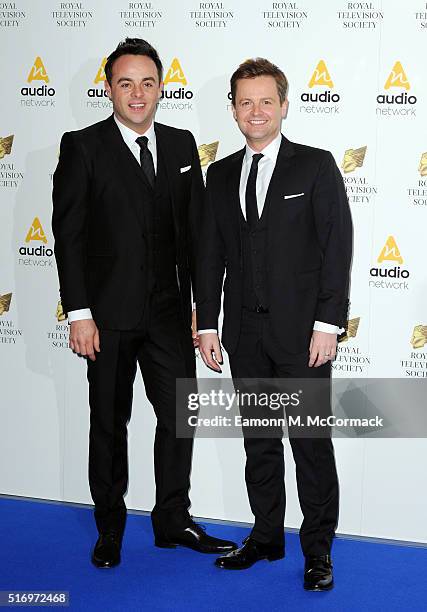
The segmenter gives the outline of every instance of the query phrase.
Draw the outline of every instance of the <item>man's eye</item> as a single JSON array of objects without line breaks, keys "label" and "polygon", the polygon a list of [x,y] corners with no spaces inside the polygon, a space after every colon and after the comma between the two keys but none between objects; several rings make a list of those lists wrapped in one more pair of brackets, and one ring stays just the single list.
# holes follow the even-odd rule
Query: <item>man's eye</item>
[{"label": "man's eye", "polygon": [[131,85],[128,83],[122,83],[121,87],[123,88],[127,88]]},{"label": "man's eye", "polygon": [[143,85],[145,85],[145,87],[149,88],[153,87],[153,84],[151,82],[147,82]]}]

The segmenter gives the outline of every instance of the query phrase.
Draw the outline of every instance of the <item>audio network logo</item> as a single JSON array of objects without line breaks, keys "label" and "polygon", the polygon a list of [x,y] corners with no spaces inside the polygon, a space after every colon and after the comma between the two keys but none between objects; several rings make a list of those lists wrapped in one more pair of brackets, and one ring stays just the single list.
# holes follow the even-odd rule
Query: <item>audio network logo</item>
[{"label": "audio network logo", "polygon": [[[28,257],[24,259],[20,257],[18,261],[18,265],[45,267],[53,267],[53,263],[52,259],[53,255],[53,250],[44,246],[48,244],[48,240],[39,218],[35,217],[26,235],[25,242],[27,245],[32,242],[43,243],[38,246],[21,246],[19,249],[19,255]],[[45,257],[49,259],[39,259],[42,257]]]},{"label": "audio network logo", "polygon": [[417,169],[421,178],[414,182],[412,186],[407,189],[410,204],[416,206],[427,206],[427,152],[421,153],[421,157]]},{"label": "audio network logo", "polygon": [[209,144],[203,144],[198,147],[198,151],[203,177],[206,182],[207,168],[209,164],[215,161],[219,144],[219,140]]},{"label": "audio network logo", "polygon": [[401,359],[400,364],[402,368],[403,372],[406,377],[419,378],[427,378],[427,354],[426,350],[422,351],[418,350],[424,348],[427,343],[427,325],[419,324],[414,327],[411,337],[410,342],[414,350],[410,351],[405,359]]},{"label": "audio network logo", "polygon": [[344,174],[343,178],[349,202],[352,203],[369,204],[372,196],[377,195],[377,187],[369,184],[367,177],[358,173],[353,176],[346,176],[350,175],[363,166],[367,150],[367,145],[356,149],[349,149],[345,151],[343,161],[341,165]]},{"label": "audio network logo", "polygon": [[[104,82],[106,79],[105,70],[105,66],[107,61],[107,57],[104,57],[101,62],[96,73],[93,83],[94,85],[98,85],[98,87],[92,87],[87,90],[87,95],[89,99],[86,102],[86,106],[92,108],[106,108],[110,109],[112,105],[110,100],[104,87]],[[99,98],[96,100],[93,98]]]},{"label": "audio network logo", "polygon": [[378,94],[376,99],[378,104],[382,106],[376,108],[376,114],[382,116],[416,116],[416,110],[417,96],[408,94],[411,88],[410,82],[404,69],[400,61],[396,61],[392,69],[385,82],[384,89],[386,91],[398,89],[400,93],[394,93]]},{"label": "audio network logo", "polygon": [[[29,87],[25,86],[21,88],[20,92],[24,97],[21,101],[21,106],[51,107],[55,105],[55,100],[53,98],[56,93],[54,87],[48,87],[50,80],[44,64],[40,56],[37,56],[29,72],[26,82],[30,84],[35,82],[38,86]],[[40,82],[45,83],[40,86]]]},{"label": "audio network logo", "polygon": [[12,297],[12,293],[6,293],[8,294],[0,295],[0,316],[1,316],[6,313],[9,312]]},{"label": "audio network logo", "polygon": [[163,89],[161,99],[159,103],[160,109],[175,110],[192,110],[192,103],[187,101],[190,100],[194,97],[193,91],[187,88],[188,82],[179,60],[175,56],[165,76],[163,83]]},{"label": "audio network logo", "polygon": [[324,90],[320,92],[303,92],[300,98],[303,103],[313,103],[308,105],[304,104],[300,106],[300,112],[304,112],[308,114],[339,114],[339,103],[341,98],[339,94],[334,91],[334,83],[324,60],[322,58],[316,66],[308,84],[309,89],[320,87]]},{"label": "audio network logo", "polygon": [[[409,289],[409,285],[407,281],[410,275],[409,270],[400,267],[403,265],[403,258],[395,239],[393,236],[389,236],[386,241],[377,259],[377,263],[386,265],[379,267],[372,267],[370,270],[370,276],[374,278],[380,277],[388,280],[369,280],[369,287],[385,289],[401,289],[405,290]],[[398,281],[396,279],[405,279]],[[390,264],[396,264],[393,266]]]},{"label": "audio network logo", "polygon": [[332,364],[333,372],[364,374],[371,361],[370,356],[362,353],[360,346],[355,345],[349,341],[356,338],[358,332],[360,321],[360,316],[352,319],[348,320],[345,333],[338,338],[338,344],[336,357]]}]

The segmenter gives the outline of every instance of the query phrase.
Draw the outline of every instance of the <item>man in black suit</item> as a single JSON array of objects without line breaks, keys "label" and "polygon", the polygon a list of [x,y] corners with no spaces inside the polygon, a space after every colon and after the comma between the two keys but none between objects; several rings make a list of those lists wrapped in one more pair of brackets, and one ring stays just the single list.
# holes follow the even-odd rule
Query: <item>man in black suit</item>
[{"label": "man in black suit", "polygon": [[124,497],[128,482],[127,449],[127,424],[131,415],[133,384],[138,363],[142,374],[148,399],[152,403],[157,419],[154,452],[156,500],[152,515],[156,546],[174,548],[179,544],[204,552],[225,552],[234,549],[233,543],[212,538],[193,522],[188,512],[192,439],[177,439],[175,431],[176,406],[175,391],[176,378],[195,378],[194,348],[192,339],[191,284],[194,274],[194,252],[204,188],[196,145],[192,133],[153,122],[162,86],[162,64],[155,49],[142,39],[125,39],[109,57],[105,67],[107,93],[113,104],[114,116],[81,130],[64,134],[53,189],[53,228],[62,302],[70,320],[70,345],[74,352],[87,358],[90,411],[89,479],[99,537],[91,559],[98,568],[118,565],[126,516]]},{"label": "man in black suit", "polygon": [[[346,322],[352,235],[350,213],[342,179],[330,152],[293,143],[281,135],[281,123],[288,110],[287,81],[282,71],[267,60],[258,58],[244,62],[231,77],[233,115],[246,139],[245,148],[211,165],[207,177],[206,208],[200,239],[197,294],[199,342],[202,358],[209,367],[220,372],[222,356],[217,332],[224,272],[224,317],[222,341],[229,358],[233,379],[310,378],[329,379],[339,330]],[[309,438],[291,437],[290,441],[296,465],[298,492],[304,519],[300,532],[300,539],[306,561],[304,587],[311,590],[325,590],[333,587],[330,550],[338,515],[338,484],[332,442],[328,436]],[[285,554],[283,529],[285,504],[283,447],[281,437],[251,437],[244,428],[247,490],[256,525],[241,548],[216,560],[216,565],[226,569],[244,569],[261,559],[278,560]]]}]

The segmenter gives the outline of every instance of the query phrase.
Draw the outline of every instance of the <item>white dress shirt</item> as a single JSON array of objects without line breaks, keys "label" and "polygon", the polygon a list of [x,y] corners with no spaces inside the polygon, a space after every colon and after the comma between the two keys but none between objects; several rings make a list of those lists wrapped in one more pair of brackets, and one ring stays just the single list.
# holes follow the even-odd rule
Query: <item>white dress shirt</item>
[{"label": "white dress shirt", "polygon": [[[265,202],[267,192],[274,169],[281,144],[282,136],[280,132],[274,140],[265,147],[262,151],[263,156],[258,163],[258,170],[256,184],[256,193],[259,218],[261,217]],[[259,153],[246,145],[246,149],[241,169],[239,193],[242,212],[246,219],[246,190],[247,182],[252,162],[253,155]],[[323,322],[315,321],[313,328],[316,331],[321,331],[336,334],[340,331],[340,327]],[[198,334],[209,333],[217,333],[217,329],[207,329],[203,330],[198,330]]]},{"label": "white dress shirt", "polygon": [[[136,139],[142,135],[129,128],[119,121],[117,117],[114,114],[114,119],[119,129],[124,141],[134,156],[138,163],[140,163],[140,146],[136,143]],[[153,123],[143,135],[148,138],[148,148],[152,154],[155,172],[157,172],[157,149],[154,125]],[[71,323],[75,321],[93,319],[90,308],[85,308],[68,312],[68,322]]]}]

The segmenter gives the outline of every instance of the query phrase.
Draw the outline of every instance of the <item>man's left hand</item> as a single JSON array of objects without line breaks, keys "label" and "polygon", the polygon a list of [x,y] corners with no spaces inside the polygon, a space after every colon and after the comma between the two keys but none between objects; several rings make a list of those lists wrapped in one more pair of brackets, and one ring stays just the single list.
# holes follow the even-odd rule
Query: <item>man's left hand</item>
[{"label": "man's left hand", "polygon": [[196,312],[195,308],[192,312],[192,327],[191,325],[193,344],[194,348],[198,348],[199,346],[199,336],[197,332],[197,325]]},{"label": "man's left hand", "polygon": [[334,359],[336,354],[337,340],[337,334],[318,331],[313,331],[309,349],[310,356],[309,361],[309,367],[318,367]]}]

